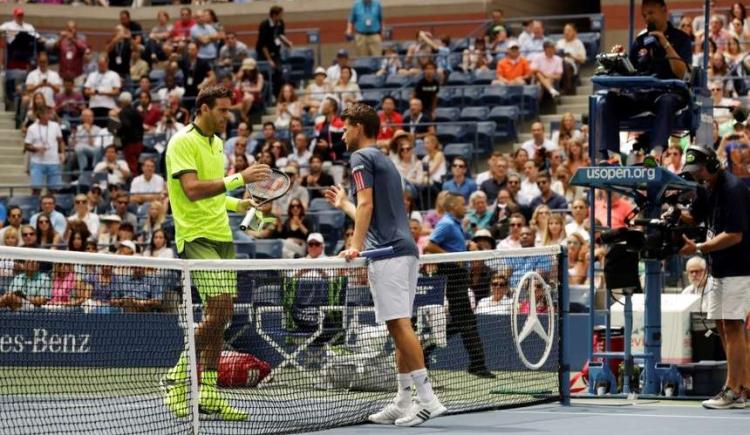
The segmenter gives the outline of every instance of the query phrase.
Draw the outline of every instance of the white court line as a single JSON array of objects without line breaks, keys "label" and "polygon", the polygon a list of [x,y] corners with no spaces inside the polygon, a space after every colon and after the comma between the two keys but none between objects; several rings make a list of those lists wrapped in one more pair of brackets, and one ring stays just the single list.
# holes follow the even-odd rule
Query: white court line
[{"label": "white court line", "polygon": [[551,412],[547,411],[516,410],[500,411],[505,412],[523,414],[549,415],[553,414],[576,416],[596,416],[619,417],[660,418],[681,419],[703,419],[726,420],[739,420],[750,421],[750,413],[747,417],[729,416],[704,416],[682,415],[652,414],[626,413],[620,413],[594,412],[589,411],[583,412],[577,412],[555,411]]}]

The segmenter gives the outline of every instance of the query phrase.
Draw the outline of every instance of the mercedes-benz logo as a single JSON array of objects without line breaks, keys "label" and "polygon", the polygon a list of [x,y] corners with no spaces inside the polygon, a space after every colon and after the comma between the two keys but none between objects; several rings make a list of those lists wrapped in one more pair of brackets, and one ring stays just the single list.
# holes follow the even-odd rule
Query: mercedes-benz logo
[{"label": "mercedes-benz logo", "polygon": [[[526,367],[532,370],[538,370],[545,364],[551,352],[555,333],[554,306],[550,287],[537,272],[531,271],[523,275],[513,296],[512,313],[512,330],[515,347],[520,358]],[[534,363],[530,362],[524,352],[521,345],[532,332],[539,336],[545,343],[544,353],[538,361]],[[537,313],[537,298],[535,292],[537,286],[541,286],[548,310],[546,314],[547,318],[547,328],[545,329]],[[520,332],[518,327],[519,313],[519,301],[520,295],[525,289],[528,293],[528,314]]]}]

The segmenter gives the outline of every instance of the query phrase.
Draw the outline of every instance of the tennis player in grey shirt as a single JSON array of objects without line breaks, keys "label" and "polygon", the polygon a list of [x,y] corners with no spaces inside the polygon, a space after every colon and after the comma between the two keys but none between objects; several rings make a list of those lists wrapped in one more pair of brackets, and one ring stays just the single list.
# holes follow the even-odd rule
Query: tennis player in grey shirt
[{"label": "tennis player in grey shirt", "polygon": [[[360,103],[353,103],[341,114],[344,121],[344,142],[351,153],[352,182],[355,204],[349,201],[345,192],[340,187],[333,187],[326,191],[326,197],[330,203],[344,211],[355,223],[351,246],[340,254],[349,261],[359,256],[360,250],[392,246],[395,252],[392,257],[371,261],[368,266],[368,276],[375,307],[376,320],[380,323],[385,322],[396,347],[396,355],[398,391],[394,400],[378,413],[369,416],[369,421],[381,424],[394,424],[398,426],[415,426],[444,413],[446,409],[434,394],[425,366],[422,348],[412,327],[411,320],[418,276],[418,250],[410,234],[407,216],[403,201],[403,181],[393,162],[375,147],[380,124],[379,118],[373,107]],[[411,402],[412,385],[417,389],[417,401]]]}]

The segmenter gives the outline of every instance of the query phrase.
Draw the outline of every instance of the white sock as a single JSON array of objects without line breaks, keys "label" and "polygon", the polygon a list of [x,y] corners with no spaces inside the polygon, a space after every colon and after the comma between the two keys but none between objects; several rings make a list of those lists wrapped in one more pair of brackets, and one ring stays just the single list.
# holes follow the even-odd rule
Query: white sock
[{"label": "white sock", "polygon": [[412,392],[412,387],[414,384],[411,374],[407,373],[398,373],[397,376],[398,387],[398,391],[394,400],[397,405],[402,408],[406,407],[410,404],[411,400]]},{"label": "white sock", "polygon": [[423,369],[412,371],[410,374],[414,382],[417,391],[417,395],[419,399],[422,403],[426,403],[432,401],[435,397],[432,387],[429,381],[427,371],[424,367]]},{"label": "white sock", "polygon": [[556,97],[560,95],[560,92],[555,89],[551,89],[550,92],[550,94],[553,96],[551,97]]}]

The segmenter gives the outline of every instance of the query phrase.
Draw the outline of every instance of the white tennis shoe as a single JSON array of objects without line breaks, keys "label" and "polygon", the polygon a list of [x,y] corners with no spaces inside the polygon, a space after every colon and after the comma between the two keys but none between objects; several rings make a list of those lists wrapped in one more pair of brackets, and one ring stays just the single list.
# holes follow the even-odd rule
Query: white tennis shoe
[{"label": "white tennis shoe", "polygon": [[408,405],[404,407],[399,407],[395,402],[391,402],[383,409],[377,413],[373,414],[368,417],[368,421],[372,423],[379,424],[389,425],[393,424],[398,419],[406,415],[410,407]]},{"label": "white tennis shoe", "polygon": [[439,416],[446,412],[446,407],[441,404],[436,396],[433,400],[427,403],[422,403],[418,400],[414,402],[405,415],[395,421],[395,426],[416,426],[421,424],[428,420]]}]

